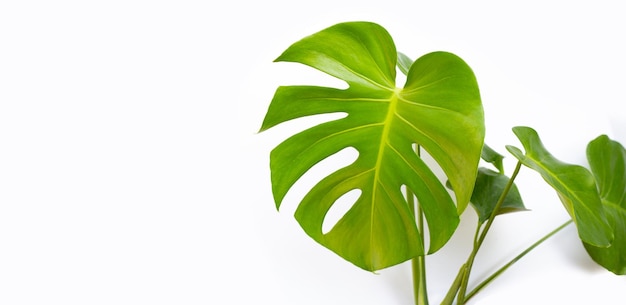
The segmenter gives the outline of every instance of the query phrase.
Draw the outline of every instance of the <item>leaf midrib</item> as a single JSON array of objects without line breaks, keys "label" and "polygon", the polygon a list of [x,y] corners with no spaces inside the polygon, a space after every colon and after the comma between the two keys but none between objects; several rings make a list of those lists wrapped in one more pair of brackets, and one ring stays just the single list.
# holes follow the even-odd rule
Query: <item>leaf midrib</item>
[{"label": "leaf midrib", "polygon": [[[375,168],[373,183],[372,200],[370,207],[371,207],[370,216],[370,249],[373,245],[373,239],[374,231],[373,227],[374,221],[374,210],[376,194],[378,189],[378,185],[380,180],[380,176],[383,154],[387,146],[391,123],[395,115],[397,104],[399,99],[398,97],[401,90],[400,88],[395,88],[389,100],[389,105],[385,119],[383,121],[383,130],[381,136]],[[380,183],[381,187],[384,184]]]},{"label": "leaf midrib", "polygon": [[[539,162],[538,159],[528,156],[529,159],[533,161],[534,164],[548,173],[557,181],[558,181],[565,191],[566,190],[569,195],[580,203],[586,202],[578,196],[578,193],[568,187],[567,183],[565,183],[562,179],[558,178],[558,175],[553,171],[546,167],[542,165],[542,162]],[[593,215],[597,219],[601,219],[595,215],[587,205],[583,204],[579,204],[578,207],[586,210],[589,214]],[[552,159],[554,158],[549,158]]]}]

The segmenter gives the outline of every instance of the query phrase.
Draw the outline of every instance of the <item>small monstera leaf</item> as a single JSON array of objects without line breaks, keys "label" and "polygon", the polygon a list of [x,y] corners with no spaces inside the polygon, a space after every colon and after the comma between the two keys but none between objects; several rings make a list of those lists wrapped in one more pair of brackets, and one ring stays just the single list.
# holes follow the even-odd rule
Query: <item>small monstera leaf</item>
[{"label": "small monstera leaf", "polygon": [[[506,187],[509,182],[510,178],[498,172],[482,167],[479,169],[473,194],[472,193],[471,203],[478,215],[478,220],[481,224],[488,220],[496,207],[496,205]],[[496,214],[498,215],[515,212],[526,211],[523,201],[516,185],[513,184],[507,194]]]},{"label": "small monstera leaf", "polygon": [[487,162],[492,164],[498,170],[500,174],[504,174],[504,169],[503,162],[504,156],[500,154],[487,145],[485,144],[483,147],[481,155],[481,159],[482,159]]},{"label": "small monstera leaf", "polygon": [[[475,184],[470,203],[478,215],[478,222],[481,224],[488,220],[493,213],[501,196],[509,182],[510,178],[504,175],[503,156],[491,148],[485,143],[482,149],[481,159],[493,165],[499,172],[483,167],[479,167]],[[497,215],[523,211],[529,211],[525,207],[517,186],[514,183],[509,190],[496,214]],[[446,184],[450,189],[452,188],[448,180]]]},{"label": "small monstera leaf", "polygon": [[408,75],[408,73],[412,64],[413,64],[413,60],[411,59],[406,55],[404,53],[398,52],[398,60],[397,65],[400,70],[404,75]]},{"label": "small monstera leaf", "polygon": [[626,151],[620,143],[609,139],[606,135],[602,135],[590,142],[587,147],[587,157],[589,162],[590,168],[596,179],[599,189],[600,196],[609,222],[612,225],[615,238],[612,244],[608,247],[597,247],[587,243],[584,243],[585,248],[592,258],[599,264],[615,274],[622,275],[626,274]]},{"label": "small monstera leaf", "polygon": [[[315,164],[347,147],[355,148],[359,154],[355,162],[330,174],[317,183],[304,197],[296,210],[295,216],[304,231],[315,240],[357,266],[367,270],[380,270],[426,253],[413,215],[400,189],[405,185],[418,199],[428,224],[430,241],[429,252],[434,252],[446,243],[458,225],[458,212],[465,208],[471,195],[484,136],[483,111],[475,76],[466,63],[455,55],[443,52],[430,53],[416,60],[410,67],[404,88],[397,88],[395,84],[398,55],[393,42],[387,31],[377,24],[365,22],[350,22],[335,25],[303,39],[290,46],[276,61],[303,63],[344,81],[350,86],[346,90],[313,86],[284,86],[277,89],[261,127],[262,131],[289,120],[323,113],[346,113],[346,117],[317,125],[292,136],[273,149],[270,156],[270,165],[273,195],[278,209],[291,186]],[[329,232],[323,233],[322,226],[326,215],[338,198],[353,190],[360,190],[360,196]],[[454,187],[457,205],[433,172],[415,152],[416,145],[426,150],[439,164]]]},{"label": "small monstera leaf", "polygon": [[507,146],[507,150],[512,154],[524,165],[538,172],[548,184],[555,189],[564,206],[576,224],[579,236],[585,243],[599,247],[606,247],[611,244],[613,237],[612,229],[608,224],[596,186],[595,180],[591,172],[582,166],[569,164],[559,161],[546,150],[536,131],[528,127],[516,127],[512,129],[525,149],[525,155],[518,147]]}]

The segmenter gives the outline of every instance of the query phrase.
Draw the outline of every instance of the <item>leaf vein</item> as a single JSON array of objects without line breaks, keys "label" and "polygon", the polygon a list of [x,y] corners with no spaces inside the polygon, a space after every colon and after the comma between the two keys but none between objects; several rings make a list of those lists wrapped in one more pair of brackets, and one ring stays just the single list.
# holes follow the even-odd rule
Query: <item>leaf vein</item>
[{"label": "leaf vein", "polygon": [[439,79],[425,84],[405,91],[407,93],[412,93],[435,85],[438,83],[454,78],[454,76],[447,76]]}]

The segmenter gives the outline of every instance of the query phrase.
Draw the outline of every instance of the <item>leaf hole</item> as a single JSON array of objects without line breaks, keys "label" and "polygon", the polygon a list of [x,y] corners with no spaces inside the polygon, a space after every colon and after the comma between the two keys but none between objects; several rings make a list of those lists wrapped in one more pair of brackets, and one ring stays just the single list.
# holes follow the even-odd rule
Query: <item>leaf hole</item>
[{"label": "leaf hole", "polygon": [[[447,182],[447,177],[445,173],[441,167],[437,162],[431,155],[424,147],[420,146],[417,143],[413,143],[412,146],[413,149],[419,156],[422,160],[429,168],[439,179],[443,183]],[[419,149],[419,154],[418,152]]]},{"label": "leaf hole", "polygon": [[349,115],[344,112],[335,112],[331,113],[316,114],[300,117],[299,118],[283,122],[269,129],[264,131],[265,137],[272,137],[267,140],[274,146],[279,144],[286,139],[285,138],[316,126],[329,122],[345,118]]},{"label": "leaf hole", "polygon": [[284,199],[280,209],[282,213],[287,213],[291,214],[295,213],[297,206],[311,189],[325,177],[331,173],[339,169],[347,166],[353,163],[357,160],[359,153],[354,147],[347,147],[323,159],[312,167],[300,177],[287,193]]},{"label": "leaf hole", "polygon": [[322,226],[322,233],[326,234],[331,231],[334,227],[341,219],[354,205],[361,194],[361,189],[354,189],[349,191],[337,199],[333,204],[325,216]]},{"label": "leaf hole", "polygon": [[[346,81],[316,69],[311,69],[310,67],[299,65],[295,65],[292,63],[287,63],[283,65],[276,66],[276,69],[280,69],[279,73],[277,73],[280,83],[288,85],[299,85],[304,84],[345,90],[349,87]],[[284,80],[280,79],[284,77]]]},{"label": "leaf hole", "polygon": [[[424,217],[422,220],[422,228],[423,230],[422,235],[424,239],[423,241],[424,243],[424,248],[427,252],[428,251],[430,242],[430,238],[428,222],[424,215]],[[415,194],[413,192],[413,211],[418,211],[419,204],[419,200]],[[407,200],[407,186],[403,184],[401,187],[401,191],[404,196],[405,200]],[[414,215],[416,227],[418,225],[417,216],[418,215]]]}]

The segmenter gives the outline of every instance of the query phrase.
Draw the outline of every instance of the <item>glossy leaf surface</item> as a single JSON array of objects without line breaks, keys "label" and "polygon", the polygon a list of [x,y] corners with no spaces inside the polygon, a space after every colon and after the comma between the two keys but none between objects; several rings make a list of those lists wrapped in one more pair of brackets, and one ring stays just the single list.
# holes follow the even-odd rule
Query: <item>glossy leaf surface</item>
[{"label": "glossy leaf surface", "polygon": [[538,172],[548,184],[555,189],[564,206],[576,224],[579,236],[583,241],[595,246],[604,247],[609,246],[613,239],[612,229],[607,222],[599,195],[597,191],[594,177],[587,169],[581,166],[564,163],[550,154],[544,146],[535,130],[528,127],[516,127],[512,129],[525,149],[525,153],[513,146],[507,146],[508,150],[524,165]]},{"label": "glossy leaf surface", "polygon": [[[278,209],[291,186],[315,164],[347,147],[354,147],[360,154],[355,162],[326,176],[308,192],[296,210],[296,218],[306,233],[318,242],[363,269],[376,270],[400,263],[424,253],[415,220],[401,191],[402,186],[406,186],[416,195],[428,222],[430,242],[429,252],[434,252],[446,243],[458,225],[458,212],[465,208],[471,196],[484,136],[483,110],[474,74],[464,61],[451,53],[435,52],[421,57],[411,65],[404,88],[396,88],[395,81],[398,55],[393,42],[386,30],[377,24],[365,22],[352,22],[338,24],[307,37],[289,47],[277,60],[305,64],[345,81],[349,87],[345,90],[312,86],[287,86],[278,88],[264,120],[261,131],[293,119],[322,113],[346,113],[346,117],[317,125],[292,136],[277,146],[271,153],[270,162],[273,195]],[[348,192],[357,189],[361,191],[360,196],[328,233],[321,232],[324,218],[337,199]],[[425,149],[438,163],[454,186],[457,205],[437,177],[414,151],[415,144]]]},{"label": "glossy leaf surface", "polygon": [[595,177],[597,182],[603,206],[610,223],[612,225],[615,238],[612,244],[606,248],[601,248],[585,243],[585,247],[590,255],[596,262],[612,272],[616,274],[622,275],[626,274],[626,151],[623,146],[619,143],[610,139],[604,134],[590,142],[587,148],[587,156],[591,170]]}]

